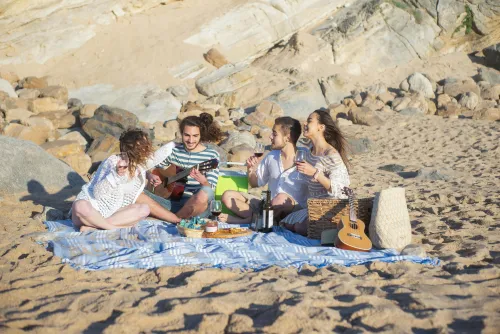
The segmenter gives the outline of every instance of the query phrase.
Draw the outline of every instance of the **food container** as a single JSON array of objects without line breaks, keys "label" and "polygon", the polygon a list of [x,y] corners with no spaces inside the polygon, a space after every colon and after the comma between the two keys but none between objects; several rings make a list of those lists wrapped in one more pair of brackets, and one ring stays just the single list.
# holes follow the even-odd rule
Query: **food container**
[{"label": "food container", "polygon": [[213,233],[217,232],[218,228],[218,221],[208,220],[205,226],[205,231],[208,233]]},{"label": "food container", "polygon": [[192,229],[183,227],[179,225],[177,225],[177,229],[180,235],[187,237],[194,238],[201,238],[203,237],[204,229]]}]

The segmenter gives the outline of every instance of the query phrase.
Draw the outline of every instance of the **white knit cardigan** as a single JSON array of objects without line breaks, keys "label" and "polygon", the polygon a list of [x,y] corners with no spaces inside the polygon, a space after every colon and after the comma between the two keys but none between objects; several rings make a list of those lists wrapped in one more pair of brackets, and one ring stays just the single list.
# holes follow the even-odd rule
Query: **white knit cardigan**
[{"label": "white knit cardigan", "polygon": [[145,166],[138,166],[134,176],[132,177],[127,173],[120,177],[116,171],[117,162],[119,158],[115,155],[111,156],[100,164],[98,169],[89,182],[83,186],[81,191],[75,200],[86,200],[90,202],[93,207],[101,213],[104,218],[107,218],[120,209],[134,203],[146,185],[146,171],[153,168],[165,160],[171,153],[176,144],[173,142],[166,144],[153,153],[153,157],[146,162]]}]

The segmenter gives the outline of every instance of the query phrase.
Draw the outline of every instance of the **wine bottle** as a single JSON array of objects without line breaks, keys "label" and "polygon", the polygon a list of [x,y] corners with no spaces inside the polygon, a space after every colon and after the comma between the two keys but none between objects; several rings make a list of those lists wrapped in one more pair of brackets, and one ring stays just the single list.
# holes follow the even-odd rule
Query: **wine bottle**
[{"label": "wine bottle", "polygon": [[264,191],[263,194],[265,193],[265,199],[263,207],[262,216],[262,228],[261,232],[266,233],[272,232],[273,228],[274,214],[273,209],[271,203],[271,192],[269,191]]}]

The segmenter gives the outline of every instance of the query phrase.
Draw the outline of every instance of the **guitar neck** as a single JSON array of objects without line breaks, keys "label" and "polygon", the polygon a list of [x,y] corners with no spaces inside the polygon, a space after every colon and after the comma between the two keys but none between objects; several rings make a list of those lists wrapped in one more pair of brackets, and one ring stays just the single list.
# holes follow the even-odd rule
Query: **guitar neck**
[{"label": "guitar neck", "polygon": [[198,168],[199,165],[196,165],[192,167],[182,171],[177,174],[173,176],[168,178],[168,182],[169,184],[177,181],[184,178],[190,174],[191,170],[195,169],[199,169]]},{"label": "guitar neck", "polygon": [[349,213],[350,219],[350,221],[355,222],[356,222],[357,218],[357,216],[355,210],[355,197],[353,193],[350,193],[348,196],[349,201],[350,215]]}]

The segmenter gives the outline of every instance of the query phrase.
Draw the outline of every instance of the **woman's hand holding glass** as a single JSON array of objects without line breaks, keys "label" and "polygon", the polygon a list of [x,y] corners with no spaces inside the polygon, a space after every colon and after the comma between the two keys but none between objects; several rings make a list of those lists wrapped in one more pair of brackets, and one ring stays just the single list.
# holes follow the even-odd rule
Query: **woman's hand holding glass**
[{"label": "woman's hand holding glass", "polygon": [[301,162],[296,162],[296,167],[298,172],[307,176],[311,177],[315,174],[316,170],[316,168],[312,166],[312,165],[305,161],[299,161]]}]

